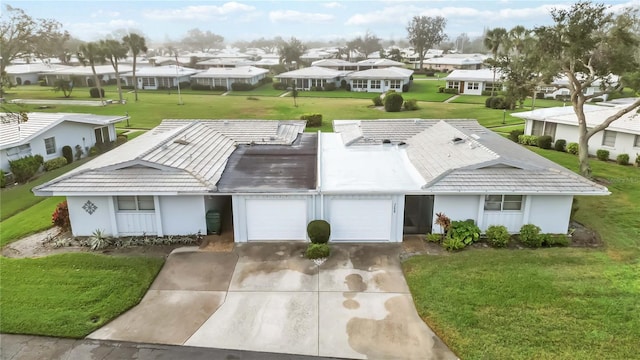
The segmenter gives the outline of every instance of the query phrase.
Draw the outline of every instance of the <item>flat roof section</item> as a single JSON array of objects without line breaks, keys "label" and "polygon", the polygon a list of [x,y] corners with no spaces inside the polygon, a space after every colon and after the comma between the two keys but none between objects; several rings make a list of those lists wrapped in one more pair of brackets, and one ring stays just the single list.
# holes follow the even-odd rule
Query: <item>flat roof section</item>
[{"label": "flat roof section", "polygon": [[229,158],[225,169],[218,183],[218,192],[232,192],[237,193],[242,192],[253,193],[301,191],[315,190],[317,182],[317,161],[318,141],[317,134],[309,134],[300,134],[292,145],[239,145]]}]

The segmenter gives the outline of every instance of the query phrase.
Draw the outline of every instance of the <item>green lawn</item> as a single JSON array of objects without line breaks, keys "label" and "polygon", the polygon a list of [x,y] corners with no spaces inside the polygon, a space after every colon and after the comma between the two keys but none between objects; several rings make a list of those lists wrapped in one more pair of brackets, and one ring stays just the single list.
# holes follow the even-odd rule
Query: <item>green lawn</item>
[{"label": "green lawn", "polygon": [[[592,160],[593,175],[611,180],[609,188],[613,195],[605,197],[579,197],[580,209],[575,216],[579,221],[592,227],[600,233],[606,245],[604,249],[557,248],[553,249],[521,250],[470,249],[447,256],[421,256],[412,258],[404,263],[405,274],[419,313],[458,356],[465,359],[620,359],[637,357],[640,334],[640,277],[640,206],[640,169]],[[573,170],[577,170],[577,157],[568,154],[532,148],[536,152]]]},{"label": "green lawn", "polygon": [[[0,222],[0,247],[12,242],[20,239],[28,235],[42,231],[52,227],[52,215],[55,210],[57,204],[65,200],[65,197],[45,197],[40,201],[28,208]],[[33,194],[31,197],[35,197]]]},{"label": "green lawn", "polygon": [[258,96],[277,97],[287,92],[283,90],[278,90],[274,89],[272,83],[267,83],[260,86],[253,90],[249,91],[232,91],[227,94],[227,96]]},{"label": "green lawn", "polygon": [[0,318],[0,333],[29,334],[65,337],[82,338],[138,303],[149,287],[163,264],[163,258],[135,257],[122,257],[87,254],[64,254],[33,259],[17,259],[1,258],[0,307],[2,311]]}]

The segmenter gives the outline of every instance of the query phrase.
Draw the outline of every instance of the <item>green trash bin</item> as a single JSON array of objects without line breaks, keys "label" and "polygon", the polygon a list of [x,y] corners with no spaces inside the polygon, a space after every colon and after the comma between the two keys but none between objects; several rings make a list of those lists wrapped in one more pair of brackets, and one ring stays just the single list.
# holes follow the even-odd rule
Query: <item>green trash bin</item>
[{"label": "green trash bin", "polygon": [[211,210],[206,213],[206,216],[207,234],[212,235],[210,234],[215,234],[219,235],[220,234],[221,226],[221,218],[220,213],[216,210]]}]

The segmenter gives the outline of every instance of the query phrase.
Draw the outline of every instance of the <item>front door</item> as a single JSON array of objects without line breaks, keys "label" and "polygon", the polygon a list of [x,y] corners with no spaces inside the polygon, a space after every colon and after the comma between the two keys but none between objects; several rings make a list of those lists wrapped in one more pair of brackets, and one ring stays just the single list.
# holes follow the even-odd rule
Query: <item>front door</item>
[{"label": "front door", "polygon": [[464,93],[465,85],[464,81],[460,81],[459,86],[459,93],[462,94]]},{"label": "front door", "polygon": [[431,232],[432,228],[433,208],[434,197],[431,195],[405,195],[404,228],[403,230],[404,234],[425,234]]}]

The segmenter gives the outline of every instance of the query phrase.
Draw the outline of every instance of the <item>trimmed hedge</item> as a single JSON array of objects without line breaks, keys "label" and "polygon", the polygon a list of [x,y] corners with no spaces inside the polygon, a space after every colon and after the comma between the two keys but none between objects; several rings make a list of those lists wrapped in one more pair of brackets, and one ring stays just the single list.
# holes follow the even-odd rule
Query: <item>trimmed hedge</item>
[{"label": "trimmed hedge", "polygon": [[65,165],[67,165],[67,159],[64,157],[57,157],[44,163],[44,167],[45,171],[49,171],[60,168],[61,167]]},{"label": "trimmed hedge", "polygon": [[96,87],[92,87],[94,88],[90,88],[90,97],[93,98],[100,98],[100,97],[104,98],[105,95],[104,88],[97,89],[99,88]]},{"label": "trimmed hedge", "polygon": [[608,150],[602,149],[598,149],[596,152],[596,156],[599,160],[604,161],[608,161],[609,159],[610,152]]},{"label": "trimmed hedge", "polygon": [[628,154],[619,154],[616,158],[616,162],[620,165],[627,165],[629,164],[629,160],[630,158]]},{"label": "trimmed hedge", "polygon": [[538,226],[531,224],[526,224],[521,227],[519,236],[521,242],[525,245],[529,247],[535,248],[539,248],[542,244],[545,239],[539,235],[541,230]]},{"label": "trimmed hedge", "polygon": [[374,106],[383,106],[383,102],[382,98],[378,95],[376,95],[376,96],[372,98],[372,103],[373,101]]},{"label": "trimmed hedge", "polygon": [[552,141],[552,137],[548,135],[542,135],[544,136],[539,136],[537,139],[537,146],[543,149],[551,149]]},{"label": "trimmed hedge", "polygon": [[33,156],[28,156],[15,160],[9,162],[10,170],[13,175],[16,182],[21,183],[25,183],[35,175],[39,169],[42,164],[42,156],[38,155]]},{"label": "trimmed hedge", "polygon": [[537,146],[538,144],[538,137],[534,135],[519,135],[518,137],[518,141],[520,144],[533,146]]},{"label": "trimmed hedge", "polygon": [[6,186],[6,180],[5,176],[4,171],[0,169],[0,188],[5,188]]},{"label": "trimmed hedge", "polygon": [[307,127],[318,127],[322,126],[322,118],[323,118],[322,114],[316,113],[312,114],[305,114],[301,115],[300,119],[302,120],[306,120],[307,124]]},{"label": "trimmed hedge", "polygon": [[64,145],[62,149],[62,154],[69,164],[73,162],[73,152],[71,147],[67,145]]},{"label": "trimmed hedge", "polygon": [[247,83],[243,83],[235,82],[231,84],[231,87],[233,91],[250,91],[255,89],[255,86]]},{"label": "trimmed hedge", "polygon": [[417,104],[417,100],[415,99],[404,100],[404,109],[408,111],[418,110],[419,108],[419,106]]},{"label": "trimmed hedge", "polygon": [[403,96],[398,93],[392,92],[385,95],[384,100],[383,99],[385,111],[390,112],[399,112],[402,110],[402,106],[404,102]]},{"label": "trimmed hedge", "polygon": [[574,142],[570,142],[572,143],[567,144],[566,148],[567,152],[571,154],[576,155],[579,153],[579,144]]},{"label": "trimmed hedge", "polygon": [[287,86],[287,84],[280,82],[274,82],[272,85],[272,87],[276,90],[286,90]]},{"label": "trimmed hedge", "polygon": [[329,223],[324,220],[314,220],[309,223],[307,227],[307,231],[310,241],[314,244],[326,244],[329,240],[331,232],[331,228]]},{"label": "trimmed hedge", "polygon": [[325,258],[329,257],[330,253],[330,247],[325,243],[319,244],[321,243],[313,243],[309,244],[307,249],[305,253],[306,257],[310,259],[316,259]]},{"label": "trimmed hedge", "polygon": [[517,143],[519,142],[519,136],[524,135],[524,132],[525,131],[516,129],[517,130],[512,130],[509,134],[509,139]]},{"label": "trimmed hedge", "polygon": [[564,152],[566,151],[566,140],[562,139],[559,139],[555,141],[554,146],[555,151]]},{"label": "trimmed hedge", "polygon": [[511,236],[508,231],[506,227],[502,225],[492,225],[487,228],[486,233],[487,240],[491,246],[496,247],[506,247],[508,244]]}]

